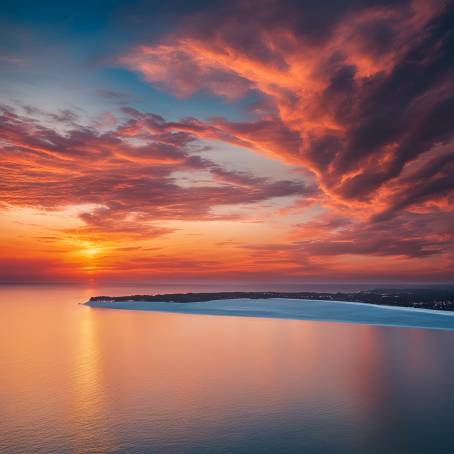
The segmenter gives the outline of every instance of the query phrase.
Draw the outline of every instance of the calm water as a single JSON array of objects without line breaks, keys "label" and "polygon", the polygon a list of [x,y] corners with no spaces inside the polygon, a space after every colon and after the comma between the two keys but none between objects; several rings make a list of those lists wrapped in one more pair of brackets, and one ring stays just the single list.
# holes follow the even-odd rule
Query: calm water
[{"label": "calm water", "polygon": [[116,294],[141,293],[147,289],[59,287],[0,287],[0,453],[7,453],[273,453],[454,453],[454,332],[272,319],[224,317],[95,309],[77,305],[94,293]]}]

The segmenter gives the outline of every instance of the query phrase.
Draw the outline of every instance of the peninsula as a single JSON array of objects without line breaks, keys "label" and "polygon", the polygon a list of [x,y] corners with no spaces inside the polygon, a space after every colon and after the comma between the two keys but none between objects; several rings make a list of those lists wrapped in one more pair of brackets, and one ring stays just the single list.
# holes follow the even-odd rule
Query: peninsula
[{"label": "peninsula", "polygon": [[120,309],[206,315],[272,318],[323,321],[390,326],[454,330],[454,315],[452,298],[441,293],[437,295],[431,291],[403,291],[374,290],[369,292],[345,293],[281,292],[235,292],[118,296],[94,296],[85,304],[93,308]]},{"label": "peninsula", "polygon": [[253,292],[218,292],[196,293],[157,294],[118,296],[92,296],[87,304],[99,302],[153,302],[186,303],[206,302],[216,300],[248,299],[257,300],[281,298],[279,299],[290,299],[335,301],[357,303],[364,303],[376,305],[450,311],[454,311],[454,286],[439,288],[373,289],[365,291],[328,293],[324,292],[283,292],[275,291]]}]

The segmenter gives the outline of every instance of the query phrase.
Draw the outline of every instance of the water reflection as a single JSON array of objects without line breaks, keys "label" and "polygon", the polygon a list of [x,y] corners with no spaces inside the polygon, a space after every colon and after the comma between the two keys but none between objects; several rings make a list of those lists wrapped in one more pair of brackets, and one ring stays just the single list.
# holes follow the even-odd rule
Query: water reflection
[{"label": "water reflection", "polygon": [[39,288],[5,288],[1,289],[0,371],[0,452],[9,452],[240,452],[447,452],[454,446],[448,417],[454,410],[454,356],[452,332],[287,320],[223,317],[92,309],[76,304],[94,293],[125,293],[125,289]]}]

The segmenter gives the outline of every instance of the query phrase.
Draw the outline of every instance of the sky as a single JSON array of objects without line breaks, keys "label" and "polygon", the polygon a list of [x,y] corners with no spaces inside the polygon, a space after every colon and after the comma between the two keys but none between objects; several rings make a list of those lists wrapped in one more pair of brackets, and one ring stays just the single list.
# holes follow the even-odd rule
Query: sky
[{"label": "sky", "polygon": [[454,3],[440,0],[349,0],[312,1],[268,0],[218,1],[5,1],[0,8],[0,282],[225,282],[393,282],[428,283],[453,282],[454,268]]}]

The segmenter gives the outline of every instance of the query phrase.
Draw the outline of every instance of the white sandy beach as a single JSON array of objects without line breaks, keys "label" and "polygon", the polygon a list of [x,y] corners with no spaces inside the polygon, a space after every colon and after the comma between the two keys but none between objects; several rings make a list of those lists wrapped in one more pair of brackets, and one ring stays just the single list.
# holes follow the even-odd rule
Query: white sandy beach
[{"label": "white sandy beach", "polygon": [[143,301],[120,302],[104,301],[95,301],[86,303],[89,307],[96,308],[120,309],[195,314],[229,316],[238,316],[311,320],[391,326],[454,330],[454,312],[372,305],[373,304],[311,300],[275,298],[271,299],[234,299],[192,303],[147,302]]}]

